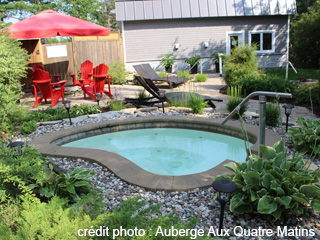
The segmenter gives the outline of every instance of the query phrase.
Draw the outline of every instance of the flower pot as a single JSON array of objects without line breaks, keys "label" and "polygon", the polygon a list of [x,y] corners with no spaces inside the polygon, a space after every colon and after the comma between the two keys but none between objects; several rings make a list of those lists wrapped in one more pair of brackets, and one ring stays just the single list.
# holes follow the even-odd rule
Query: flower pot
[{"label": "flower pot", "polygon": [[219,64],[219,62],[216,62],[215,65],[216,74],[217,73],[221,72],[220,71]]},{"label": "flower pot", "polygon": [[191,74],[196,74],[198,69],[198,65],[196,65],[192,67],[190,71],[191,71]]},{"label": "flower pot", "polygon": [[172,66],[168,67],[165,67],[166,72],[168,73],[172,73]]}]

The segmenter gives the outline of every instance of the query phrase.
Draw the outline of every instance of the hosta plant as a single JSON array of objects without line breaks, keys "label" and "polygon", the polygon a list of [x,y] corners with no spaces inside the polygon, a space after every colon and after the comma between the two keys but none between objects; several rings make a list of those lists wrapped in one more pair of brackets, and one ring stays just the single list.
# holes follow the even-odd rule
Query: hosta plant
[{"label": "hosta plant", "polygon": [[[81,199],[82,195],[86,195],[90,193],[93,189],[93,184],[92,186],[90,178],[94,176],[94,173],[88,170],[81,168],[77,168],[67,173],[60,173],[59,175],[52,173],[53,181],[47,182],[44,187],[40,189],[40,194],[46,198],[50,198],[56,195],[63,198],[67,198],[71,204]],[[52,166],[50,166],[51,170],[52,172]]]},{"label": "hosta plant", "polygon": [[230,175],[220,175],[215,178],[228,178],[234,181],[238,188],[234,194],[230,202],[230,211],[240,214],[255,212],[271,216],[276,220],[287,214],[293,214],[298,215],[302,214],[307,207],[311,207],[315,212],[320,212],[320,187],[319,183],[320,173],[319,171],[308,170],[309,162],[305,162],[302,158],[302,155],[295,155],[286,159],[286,154],[283,142],[281,141],[270,147],[261,145],[260,149],[265,159],[252,154],[246,162],[229,163],[225,166],[234,173]]},{"label": "hosta plant", "polygon": [[290,138],[290,139],[298,149],[299,149],[306,152],[315,154],[316,155],[320,155],[320,120],[316,120],[306,119],[300,117],[296,120],[300,126],[299,127],[291,128],[289,132]]}]

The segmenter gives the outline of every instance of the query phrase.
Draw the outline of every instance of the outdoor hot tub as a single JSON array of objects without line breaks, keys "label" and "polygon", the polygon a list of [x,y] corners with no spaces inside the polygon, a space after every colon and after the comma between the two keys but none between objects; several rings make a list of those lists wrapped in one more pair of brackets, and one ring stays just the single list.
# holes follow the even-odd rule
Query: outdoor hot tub
[{"label": "outdoor hot tub", "polygon": [[[113,120],[79,126],[44,135],[34,140],[31,144],[37,148],[44,155],[85,159],[89,161],[98,163],[106,167],[121,179],[129,183],[153,190],[161,190],[180,191],[211,186],[214,176],[221,174],[230,173],[223,165],[231,161],[245,161],[246,157],[245,144],[239,122],[233,121],[225,125],[221,125],[221,121],[214,119],[187,117],[176,117],[164,116],[162,117],[144,117]],[[257,153],[258,126],[246,125],[252,153]],[[272,145],[279,140],[279,135],[270,131],[266,131],[266,145]]]}]

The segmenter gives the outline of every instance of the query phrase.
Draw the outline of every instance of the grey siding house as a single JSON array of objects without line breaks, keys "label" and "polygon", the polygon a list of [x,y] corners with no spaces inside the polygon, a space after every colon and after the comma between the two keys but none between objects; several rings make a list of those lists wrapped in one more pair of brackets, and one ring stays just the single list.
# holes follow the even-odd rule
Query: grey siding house
[{"label": "grey siding house", "polygon": [[245,43],[250,45],[254,43],[258,44],[257,56],[259,60],[260,67],[264,68],[277,67],[284,65],[288,58],[290,15],[296,14],[296,0],[291,0],[116,0],[116,14],[122,34],[124,43],[124,57],[127,67],[140,63],[149,62],[156,70],[164,70],[160,63],[163,54],[172,53],[177,61],[174,66],[174,71],[178,71],[188,69],[188,65],[183,60],[196,54],[201,54],[203,71],[213,70],[211,54],[217,51],[222,51],[229,55],[232,47]]}]

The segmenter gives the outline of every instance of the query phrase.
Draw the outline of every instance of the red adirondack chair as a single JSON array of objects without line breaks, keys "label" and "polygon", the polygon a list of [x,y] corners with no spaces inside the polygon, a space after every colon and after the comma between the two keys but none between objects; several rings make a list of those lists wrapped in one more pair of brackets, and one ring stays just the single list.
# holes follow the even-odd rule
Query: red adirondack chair
[{"label": "red adirondack chair", "polygon": [[[100,65],[94,68],[93,71],[93,80],[91,80],[92,84],[93,85],[85,86],[85,84],[86,80],[79,80],[84,94],[84,99],[86,99],[86,94],[90,96],[90,98],[91,98],[96,101],[96,97],[95,95],[99,93],[103,95],[103,93],[104,93],[112,99],[114,97],[111,93],[110,82],[110,78],[108,72],[108,66],[104,64],[100,64]],[[105,83],[108,78],[108,90],[105,90],[104,87]]]},{"label": "red adirondack chair", "polygon": [[[35,96],[35,102],[33,107],[35,108],[36,106],[40,104],[43,99],[45,100],[45,103],[47,103],[47,99],[51,99],[51,106],[54,107],[59,100],[60,97],[62,97],[62,101],[64,101],[64,86],[67,80],[63,80],[55,83],[51,83],[51,79],[49,73],[43,70],[38,69],[33,72],[33,85]],[[36,88],[37,86],[41,93],[41,95],[38,99],[38,94]],[[59,86],[60,88],[53,89],[53,86]]]},{"label": "red adirondack chair", "polygon": [[36,64],[32,66],[32,72],[34,72],[39,69],[39,70],[43,70],[45,69],[41,66]]},{"label": "red adirondack chair", "polygon": [[[39,69],[40,70],[44,70],[43,66],[41,66],[36,64],[32,66],[32,72],[34,72]],[[59,80],[60,75],[51,75],[54,77],[54,81],[56,82],[60,81]]]},{"label": "red adirondack chair", "polygon": [[[81,84],[80,80],[82,80],[85,85],[89,85],[92,84],[92,76],[93,64],[91,61],[87,60],[81,64],[81,72],[79,73],[71,74],[70,76],[72,77],[73,81],[73,85],[76,86],[81,86]],[[82,75],[80,77],[77,82],[77,75],[80,74]]]}]

